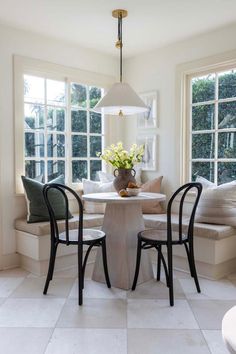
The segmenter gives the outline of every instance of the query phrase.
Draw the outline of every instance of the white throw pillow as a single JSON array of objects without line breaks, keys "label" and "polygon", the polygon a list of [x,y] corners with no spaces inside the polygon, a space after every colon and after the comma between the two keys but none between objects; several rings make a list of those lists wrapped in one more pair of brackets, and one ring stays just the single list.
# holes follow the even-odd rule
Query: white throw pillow
[{"label": "white throw pillow", "polygon": [[103,183],[105,183],[112,182],[114,179],[114,175],[110,173],[107,173],[103,171],[99,171],[97,172],[99,179],[99,181]]},{"label": "white throw pillow", "polygon": [[201,183],[203,188],[203,189],[207,189],[216,187],[216,185],[210,181],[203,177],[199,176],[197,176],[196,181],[197,182]]},{"label": "white throw pillow", "polygon": [[[112,182],[114,179],[114,175],[111,173],[107,173],[103,171],[99,171],[97,172],[100,182],[105,183]],[[137,167],[134,167],[135,172],[136,172],[135,176],[136,182],[139,186],[140,185],[142,184],[141,178],[141,174],[142,170],[141,167],[135,166]]]},{"label": "white throw pillow", "polygon": [[198,222],[217,224],[221,224],[228,225],[236,227],[236,181],[231,181],[233,182],[223,184],[218,186],[212,186],[204,190],[203,190],[196,213],[196,217],[195,221]]},{"label": "white throw pillow", "polygon": [[[112,182],[105,183],[93,181],[85,179],[82,180],[83,184],[83,193],[85,194],[98,193],[113,192],[116,190],[115,189]],[[100,203],[84,201],[84,209],[86,213],[97,214],[104,214],[106,205],[105,203]]]}]

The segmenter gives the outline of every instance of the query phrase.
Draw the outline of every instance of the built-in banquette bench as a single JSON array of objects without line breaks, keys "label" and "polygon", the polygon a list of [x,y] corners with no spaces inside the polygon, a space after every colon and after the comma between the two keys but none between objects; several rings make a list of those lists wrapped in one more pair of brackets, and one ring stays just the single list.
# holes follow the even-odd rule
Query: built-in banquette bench
[{"label": "built-in banquette bench", "polygon": [[[204,198],[202,194],[197,213],[201,211],[205,221],[210,219],[205,219],[208,212],[212,218],[212,213],[217,215],[214,219],[210,218],[215,224],[195,223],[194,242],[195,256],[198,273],[204,276],[216,279],[228,274],[236,271],[236,228],[229,226],[216,224],[222,222],[234,225],[235,210],[235,206],[234,202],[235,198],[235,183],[233,182],[210,190],[210,197],[207,191]],[[21,257],[21,266],[33,273],[40,275],[45,274],[47,270],[50,250],[50,226],[49,222],[27,223],[26,218],[16,220],[15,224],[17,247],[17,251]],[[77,248],[73,246],[67,247],[61,245],[58,250],[55,269],[65,269],[77,264]],[[95,213],[104,213],[104,204],[100,205],[89,205],[85,203],[84,222],[84,228],[101,227],[103,222],[103,214],[92,214]],[[166,228],[166,219],[165,214],[144,214],[145,228]],[[174,247],[174,264],[176,268],[188,270],[186,255],[183,247]],[[85,193],[99,192],[112,190],[100,190],[100,185],[93,181],[85,180],[78,192],[82,195],[82,187]],[[143,190],[149,192],[160,192],[162,176],[157,178],[142,185]],[[186,198],[184,206],[184,224],[187,224],[189,212],[192,208],[194,196],[190,194]],[[70,221],[70,226],[72,229],[78,226],[78,216],[75,215]],[[156,205],[154,209],[143,210],[147,213],[154,212],[162,213],[162,208]],[[73,215],[76,210],[76,205],[72,199],[70,202],[70,209]],[[178,224],[177,218],[173,216],[172,221],[174,229]],[[102,188],[111,188],[111,182],[102,184]],[[201,183],[215,185],[201,177]],[[176,214],[179,204],[179,199],[174,206],[174,211]],[[96,250],[91,255],[89,261],[93,262]],[[156,261],[156,255],[153,250],[152,254],[154,263]],[[199,206],[203,200],[203,208]],[[225,214],[229,214],[229,218],[225,217]],[[204,210],[204,204],[208,203]]]},{"label": "built-in banquette bench", "polygon": [[[198,223],[195,223],[195,231],[194,236],[196,264],[199,276],[200,275],[215,279],[222,277],[236,271],[236,228],[228,226]],[[27,223],[26,219],[17,219],[15,223],[17,246],[17,251],[21,257],[21,266],[34,274],[41,275],[45,274],[47,270],[50,250],[50,226],[49,222],[43,222],[31,224]],[[62,245],[58,250],[58,255],[56,261],[55,269],[65,269],[77,264],[77,248],[73,246],[67,247]],[[165,214],[145,214],[144,217],[146,228],[154,228],[156,227],[165,229],[166,225],[166,219]],[[174,247],[174,264],[176,268],[188,270],[186,255],[183,247]],[[102,227],[103,218],[103,214],[88,214],[84,213],[84,228],[98,227]],[[73,228],[78,224],[78,216],[75,215],[70,221],[70,227]],[[173,217],[174,228],[177,227],[177,218]],[[94,261],[94,253],[90,257],[90,262]],[[153,261],[156,262],[156,257],[153,251]],[[186,214],[186,223],[188,218]]]}]

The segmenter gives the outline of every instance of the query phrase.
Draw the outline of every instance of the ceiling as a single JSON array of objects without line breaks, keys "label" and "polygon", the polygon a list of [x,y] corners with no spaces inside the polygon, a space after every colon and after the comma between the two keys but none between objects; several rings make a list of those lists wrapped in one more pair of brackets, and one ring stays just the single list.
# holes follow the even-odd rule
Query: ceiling
[{"label": "ceiling", "polygon": [[124,21],[123,28],[124,56],[129,57],[157,48],[209,31],[225,26],[236,21],[236,0],[115,0],[19,0],[0,0],[0,23],[55,38],[72,42],[88,48],[92,48],[113,55],[117,55],[117,51],[114,47],[117,34],[117,21],[111,15],[112,9],[121,8],[128,10],[129,14]]}]

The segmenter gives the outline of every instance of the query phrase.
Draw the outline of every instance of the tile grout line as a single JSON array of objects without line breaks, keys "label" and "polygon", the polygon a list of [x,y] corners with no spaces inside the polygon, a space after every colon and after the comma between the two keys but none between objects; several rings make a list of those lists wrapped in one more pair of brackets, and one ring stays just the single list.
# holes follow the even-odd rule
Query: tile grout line
[{"label": "tile grout line", "polygon": [[[51,340],[56,328],[58,322],[64,308],[66,304],[66,302],[68,299],[70,292],[69,292],[66,298],[64,298],[65,300],[64,304],[61,309],[60,314],[59,312],[58,318],[54,325],[55,326],[51,328],[53,329],[50,337],[51,338],[49,338],[47,343],[45,347],[44,354],[45,354],[49,345]],[[70,291],[72,288],[74,284],[73,282],[73,285],[72,284]]]},{"label": "tile grout line", "polygon": [[200,324],[195,315],[193,310],[192,309],[191,305],[189,301],[190,299],[187,298],[187,301],[192,313],[193,313],[193,315],[197,324],[198,324],[200,332],[201,332],[203,338],[206,345],[208,349],[210,354],[215,354],[213,353],[212,352],[204,335],[202,331],[203,331],[200,326]]},{"label": "tile grout line", "polygon": [[205,337],[202,329],[201,328],[201,332],[205,342],[209,350],[209,353],[214,354],[211,350],[207,341]]}]

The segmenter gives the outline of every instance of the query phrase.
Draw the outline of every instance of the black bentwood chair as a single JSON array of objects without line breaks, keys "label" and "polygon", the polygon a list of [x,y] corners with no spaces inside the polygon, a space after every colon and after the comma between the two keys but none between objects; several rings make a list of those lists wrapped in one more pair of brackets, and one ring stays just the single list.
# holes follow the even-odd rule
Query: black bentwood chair
[{"label": "black bentwood chair", "polygon": [[[137,256],[135,273],[132,290],[135,290],[139,272],[141,256],[141,250],[146,249],[155,248],[157,251],[157,281],[160,281],[161,269],[161,262],[163,265],[166,277],[166,282],[169,289],[170,306],[174,305],[173,277],[172,248],[173,245],[184,245],[187,255],[191,275],[194,279],[198,293],[201,292],[195,267],[193,239],[194,231],[194,222],[195,214],[202,190],[202,184],[195,182],[188,183],[180,187],[169,200],[167,208],[167,230],[149,229],[139,232],[138,235]],[[188,193],[193,191],[197,192],[193,194],[195,199],[190,211],[189,219],[186,226],[186,220],[183,226],[183,211],[185,199]],[[177,231],[174,231],[172,226],[172,206],[174,201],[179,201],[177,214],[176,214],[178,222]],[[167,246],[167,265],[162,252],[162,246]]]},{"label": "black bentwood chair", "polygon": [[[78,245],[78,300],[80,306],[83,302],[84,277],[87,260],[90,252],[93,246],[102,247],[103,264],[104,268],[105,277],[108,288],[111,288],[107,266],[106,245],[106,236],[103,231],[92,229],[83,229],[83,207],[82,202],[77,193],[67,186],[59,184],[45,184],[43,191],[44,198],[49,212],[51,233],[51,249],[48,273],[43,293],[47,294],[49,283],[52,280],[56,255],[58,244],[63,244],[67,246],[72,245]],[[77,228],[70,230],[69,225],[69,206],[68,195],[72,194],[78,203],[79,209],[79,223]],[[64,201],[65,209],[65,216],[64,221],[59,223],[55,216],[52,203],[50,201],[50,193],[58,193],[57,198]],[[88,246],[85,256],[83,261],[83,248],[84,244]],[[60,230],[64,230],[61,233]]]}]

